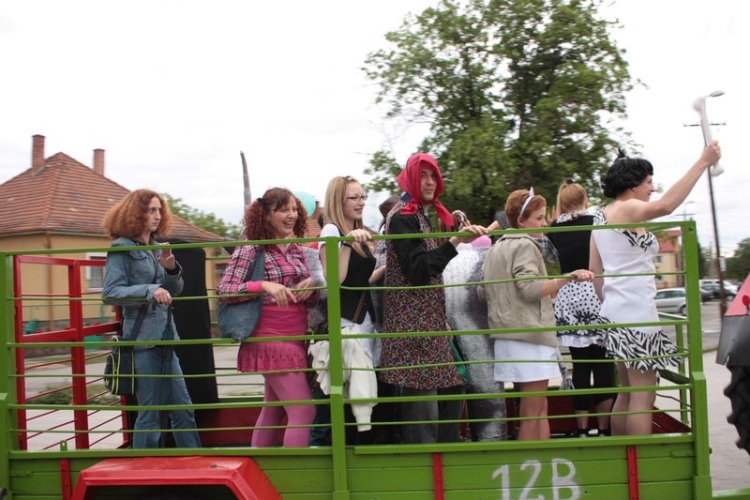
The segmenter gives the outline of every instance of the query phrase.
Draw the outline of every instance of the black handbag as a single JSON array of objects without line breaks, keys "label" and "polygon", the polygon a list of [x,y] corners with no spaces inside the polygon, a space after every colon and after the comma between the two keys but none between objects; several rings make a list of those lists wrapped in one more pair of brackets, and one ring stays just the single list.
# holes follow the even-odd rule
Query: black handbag
[{"label": "black handbag", "polygon": [[119,337],[115,337],[115,345],[107,356],[104,371],[104,384],[108,391],[114,395],[126,396],[135,394],[135,364],[133,354],[133,346],[121,346],[117,341]]},{"label": "black handbag", "polygon": [[[114,336],[115,344],[112,348],[106,359],[103,377],[103,381],[107,390],[114,395],[126,396],[135,394],[135,363],[133,346],[123,346],[119,344],[120,336]],[[131,336],[136,338],[143,322],[149,305],[145,305],[140,308]]]},{"label": "black handbag", "polygon": [[[223,338],[231,338],[239,342],[243,341],[251,335],[259,322],[262,305],[261,295],[239,302],[228,303],[220,301],[218,307],[218,325]],[[263,276],[265,265],[264,251],[259,248],[252,266],[248,268],[244,281],[260,281]]]}]

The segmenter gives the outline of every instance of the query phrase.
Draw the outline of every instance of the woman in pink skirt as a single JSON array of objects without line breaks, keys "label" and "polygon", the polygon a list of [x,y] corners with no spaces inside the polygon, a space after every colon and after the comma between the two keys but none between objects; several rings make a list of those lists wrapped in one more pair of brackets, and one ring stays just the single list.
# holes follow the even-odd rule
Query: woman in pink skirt
[{"label": "woman in pink skirt", "polygon": [[[236,247],[218,287],[218,295],[251,294],[263,294],[260,320],[252,335],[256,338],[302,335],[307,331],[309,308],[314,304],[315,292],[303,289],[315,286],[301,246],[292,242],[262,246],[264,257],[264,273],[261,281],[245,281],[247,272],[252,266],[260,247],[255,245]],[[304,370],[308,365],[304,342],[299,340],[243,342],[238,353],[238,370],[242,372],[264,372],[264,402],[311,400],[312,396]],[[244,219],[244,238],[248,240],[279,240],[304,236],[307,216],[302,203],[291,191],[281,188],[271,188],[246,208]],[[307,447],[309,443],[310,427],[315,417],[315,407],[311,405],[287,405],[283,406],[266,406],[262,409],[252,436],[252,447],[268,447],[277,444],[281,429],[267,428],[281,425],[283,417],[287,417],[287,427],[283,440],[284,447]],[[241,298],[220,299],[227,302],[244,300]]]}]

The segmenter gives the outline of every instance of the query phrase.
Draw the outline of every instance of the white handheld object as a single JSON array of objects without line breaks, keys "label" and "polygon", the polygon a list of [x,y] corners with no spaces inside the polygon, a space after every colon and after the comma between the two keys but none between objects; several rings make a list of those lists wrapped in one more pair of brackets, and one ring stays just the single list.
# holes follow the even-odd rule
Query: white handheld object
[{"label": "white handheld object", "polygon": [[[712,137],[711,124],[707,117],[705,101],[707,97],[703,96],[695,100],[693,104],[694,109],[700,114],[700,122],[705,144],[708,145],[713,140]],[[720,175],[724,172],[724,168],[718,162],[711,167],[711,175],[716,176]],[[709,95],[714,96],[722,95],[724,92],[717,91]]]}]

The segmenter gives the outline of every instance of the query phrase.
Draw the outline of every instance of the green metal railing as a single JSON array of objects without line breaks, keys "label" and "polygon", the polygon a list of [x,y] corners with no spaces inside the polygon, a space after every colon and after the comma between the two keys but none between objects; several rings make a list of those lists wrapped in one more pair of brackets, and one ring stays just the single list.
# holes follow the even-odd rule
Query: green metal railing
[{"label": "green metal railing", "polygon": [[[83,372],[71,373],[71,386],[86,385],[87,376],[85,358],[74,361],[73,357],[84,355],[83,348],[108,348],[108,341],[74,340],[26,343],[23,333],[16,335],[14,317],[22,312],[21,302],[42,300],[65,304],[75,301],[98,304],[101,297],[25,297],[14,293],[14,257],[18,255],[54,256],[83,255],[87,252],[128,251],[125,247],[116,249],[102,248],[0,252],[0,409],[0,485],[10,484],[8,461],[22,453],[37,453],[20,449],[19,436],[54,434],[68,436],[71,431],[57,429],[19,425],[19,416],[31,412],[79,412],[75,418],[87,417],[93,412],[121,412],[124,408],[117,404],[102,404],[85,396],[71,404],[34,404],[16,390],[26,381],[43,376],[20,369],[16,364],[26,356],[18,355],[31,347],[42,349],[62,348],[71,349],[71,362],[84,367]],[[697,236],[694,221],[681,222],[608,225],[605,229],[644,227],[653,232],[679,227],[682,231],[683,269],[672,273],[684,276],[687,295],[688,317],[666,316],[659,326],[675,326],[677,346],[688,362],[673,373],[666,372],[661,375],[675,384],[672,388],[652,387],[647,389],[676,393],[679,407],[673,411],[681,422],[690,425],[689,439],[695,446],[694,498],[709,498],[711,494],[706,386],[702,363],[700,297],[698,282]],[[332,443],[331,449],[251,449],[254,456],[330,454],[332,461],[333,498],[348,499],[350,490],[347,459],[346,427],[357,423],[346,423],[344,406],[351,403],[421,401],[424,397],[397,396],[386,400],[348,399],[344,397],[344,374],[341,348],[343,339],[387,337],[474,335],[513,333],[515,329],[497,329],[486,331],[394,332],[365,335],[349,335],[341,333],[338,262],[338,241],[352,241],[345,237],[325,237],[328,284],[326,288],[329,332],[315,338],[330,341],[330,364],[331,392],[329,401],[298,401],[299,405],[330,404]],[[533,450],[548,447],[544,442],[507,441],[490,443],[441,443],[428,449],[443,452],[481,451],[500,447],[510,450]],[[614,445],[660,442],[675,437],[654,435],[638,437],[614,437],[603,442],[557,440],[555,447],[596,447]],[[269,404],[247,396],[226,396],[217,403],[189,405],[196,410],[214,411],[226,409],[260,408]],[[425,452],[425,445],[381,445],[355,448],[360,454],[405,455]],[[166,455],[248,453],[248,449],[226,450],[204,448],[199,450],[149,450],[148,454]],[[444,395],[433,398],[440,401],[519,397],[519,393],[506,392],[493,394]],[[232,379],[243,375],[225,367],[217,367],[217,374],[187,374],[185,378],[215,376],[219,384],[233,385]],[[236,348],[232,340],[212,338],[197,340],[180,340],[181,345],[210,345],[215,349]],[[224,248],[228,242],[171,245],[172,248]],[[119,430],[80,427],[76,434],[107,435]],[[574,389],[567,394],[594,394],[614,391],[598,389]],[[534,232],[563,232],[590,228],[536,228]],[[145,453],[141,450],[107,450],[118,455],[139,456]],[[210,292],[208,296],[178,297],[174,300],[217,300]],[[524,393],[525,396],[560,395],[555,389],[538,393]],[[523,329],[530,332],[559,330],[554,324],[547,327]],[[217,431],[250,430],[253,426],[207,429]],[[374,239],[400,239],[414,237],[410,235],[374,236]],[[160,345],[172,342],[134,342],[122,342],[129,345]],[[454,233],[434,233],[418,237],[449,237]],[[83,453],[83,450],[68,450],[66,440],[59,447],[68,453]],[[655,323],[629,323],[615,326],[653,326]],[[316,237],[293,240],[302,244],[320,240]],[[550,415],[551,419],[573,418],[575,415]],[[506,230],[496,234],[531,232],[527,230]],[[289,340],[306,340],[310,337],[300,336],[283,337]],[[496,360],[466,360],[466,363],[488,363]],[[517,416],[505,418],[507,424],[523,419]],[[155,409],[130,405],[127,410]],[[453,283],[441,286],[463,286],[467,283]],[[386,287],[365,287],[380,292]],[[161,409],[178,409],[184,406],[168,406]],[[247,342],[261,342],[266,340],[251,338]],[[630,391],[634,389],[617,388],[615,392]],[[162,248],[138,246],[139,250]],[[462,419],[461,423],[472,424],[471,419]],[[538,279],[561,277],[549,275]],[[375,368],[378,373],[389,368]],[[279,406],[290,402],[270,403]],[[589,229],[598,230],[605,228],[596,226]]]}]

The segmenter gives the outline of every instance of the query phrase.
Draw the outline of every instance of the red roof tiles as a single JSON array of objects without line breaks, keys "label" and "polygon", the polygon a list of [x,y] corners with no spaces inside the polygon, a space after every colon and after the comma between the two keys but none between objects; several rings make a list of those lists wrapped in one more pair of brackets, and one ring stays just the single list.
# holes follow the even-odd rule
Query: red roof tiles
[{"label": "red roof tiles", "polygon": [[[0,185],[0,237],[10,234],[48,232],[55,234],[71,234],[100,236],[104,234],[100,224],[107,209],[128,193],[127,189],[99,174],[64,153],[58,153],[45,159],[43,168],[36,170],[30,168]],[[184,219],[174,216],[171,237],[192,241],[220,241],[222,237],[191,224]]]}]

